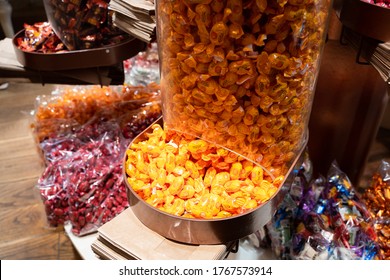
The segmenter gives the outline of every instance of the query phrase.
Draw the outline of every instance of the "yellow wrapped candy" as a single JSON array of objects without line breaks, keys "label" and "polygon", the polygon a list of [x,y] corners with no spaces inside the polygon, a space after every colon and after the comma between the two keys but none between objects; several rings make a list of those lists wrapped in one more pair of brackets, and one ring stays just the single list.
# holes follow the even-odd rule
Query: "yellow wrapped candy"
[{"label": "yellow wrapped candy", "polygon": [[145,202],[156,208],[171,214],[189,218],[207,219],[222,218],[244,213],[249,210],[257,207],[268,200],[278,189],[283,180],[283,176],[273,183],[273,177],[264,171],[262,167],[229,150],[216,146],[209,142],[180,134],[174,131],[165,131],[160,125],[153,125],[152,132],[147,134],[148,139],[132,144],[126,152],[125,168],[128,184]]}]

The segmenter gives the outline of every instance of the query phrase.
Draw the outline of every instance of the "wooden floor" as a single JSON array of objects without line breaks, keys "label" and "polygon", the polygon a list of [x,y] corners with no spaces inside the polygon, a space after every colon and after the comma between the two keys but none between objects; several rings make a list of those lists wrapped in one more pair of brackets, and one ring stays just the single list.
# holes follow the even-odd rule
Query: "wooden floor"
[{"label": "wooden floor", "polygon": [[43,170],[39,156],[29,128],[30,117],[29,112],[33,110],[35,97],[42,94],[49,94],[54,86],[27,83],[23,81],[9,82],[9,87],[5,90],[0,90],[0,189],[1,193],[0,200],[0,259],[5,260],[39,259],[50,260],[67,260],[80,259],[79,255],[63,230],[54,230],[46,227],[44,212],[40,198],[34,187],[37,180]]}]

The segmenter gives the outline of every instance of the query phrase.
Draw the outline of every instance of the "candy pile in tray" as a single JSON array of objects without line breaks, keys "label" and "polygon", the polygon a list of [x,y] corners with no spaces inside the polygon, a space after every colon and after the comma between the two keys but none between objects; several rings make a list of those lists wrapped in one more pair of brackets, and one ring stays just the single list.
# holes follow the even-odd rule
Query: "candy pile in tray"
[{"label": "candy pile in tray", "polygon": [[375,5],[385,8],[390,8],[390,0],[363,0],[361,1],[365,2]]},{"label": "candy pile in tray", "polygon": [[24,33],[22,37],[17,37],[16,41],[18,48],[26,52],[51,53],[58,53],[62,52],[67,51],[67,49],[59,38],[54,32],[51,26],[48,22],[41,22],[30,25],[28,24],[24,24]]},{"label": "candy pile in tray", "polygon": [[345,259],[360,260],[388,259],[388,252],[386,256],[384,249],[388,250],[379,242],[378,233],[375,229],[377,224],[360,194],[355,190],[346,174],[340,170],[335,161],[331,166],[326,177],[322,176],[311,178],[305,175],[303,167],[297,171],[289,192],[286,196],[276,212],[272,220],[266,227],[272,250],[279,259],[321,259],[330,260]]},{"label": "candy pile in tray", "polygon": [[[60,38],[54,31],[50,23],[48,22],[38,22],[33,24],[24,24],[24,33],[20,36],[16,38],[17,47],[23,51],[28,52],[44,53],[45,54],[52,53],[56,53],[67,52],[71,50],[63,42]],[[129,38],[128,34],[122,32],[113,28],[107,28],[100,34],[103,36],[99,44],[95,44],[94,47],[99,47],[108,46],[122,42]]]},{"label": "candy pile in tray", "polygon": [[100,46],[107,45],[107,40],[110,40],[118,34],[127,34],[112,25],[108,11],[109,0],[74,0],[70,1],[58,0],[44,0],[44,3],[47,17],[54,30],[57,35],[69,50],[77,50],[95,48]]},{"label": "candy pile in tray", "polygon": [[126,162],[125,169],[129,186],[140,197],[149,204],[157,209],[170,214],[186,218],[207,219],[225,218],[245,213],[266,203],[278,190],[285,176],[274,177],[260,166],[234,152],[201,139],[172,130],[165,130],[158,124],[154,124],[147,140],[132,144],[126,152]]},{"label": "candy pile in tray", "polygon": [[44,162],[44,170],[36,185],[45,207],[47,222],[50,227],[58,227],[70,221],[73,233],[80,236],[95,232],[99,226],[110,220],[129,206],[126,195],[126,190],[122,174],[122,163],[125,150],[131,140],[161,116],[160,90],[158,84],[150,84],[146,86],[101,87],[97,86],[71,87],[63,87],[48,96],[38,96],[31,126],[32,131]]}]

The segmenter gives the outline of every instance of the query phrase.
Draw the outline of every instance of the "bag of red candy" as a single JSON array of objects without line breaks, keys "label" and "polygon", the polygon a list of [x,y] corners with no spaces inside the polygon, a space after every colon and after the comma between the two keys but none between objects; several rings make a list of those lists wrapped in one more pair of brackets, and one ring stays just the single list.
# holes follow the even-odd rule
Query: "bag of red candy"
[{"label": "bag of red candy", "polygon": [[75,130],[72,134],[56,138],[49,138],[40,143],[41,149],[44,153],[47,165],[37,184],[42,199],[44,203],[49,226],[56,227],[70,221],[73,233],[77,235],[84,235],[96,231],[98,227],[113,218],[128,206],[125,187],[122,176],[122,161],[125,150],[131,140],[158,118],[162,114],[160,110],[152,111],[144,110],[148,108],[143,106],[141,110],[135,110],[116,119],[105,119],[100,113],[88,123]]},{"label": "bag of red candy", "polygon": [[48,227],[53,228],[64,225],[69,219],[69,209],[68,194],[65,185],[66,175],[65,167],[68,162],[66,155],[64,158],[56,160],[48,164],[38,180],[37,184],[35,186],[43,203]]},{"label": "bag of red candy", "polygon": [[[87,132],[87,134],[80,135],[76,138],[85,137],[89,137],[90,140],[85,142],[69,159],[68,164],[64,167],[66,178],[64,185],[68,195],[69,209],[69,219],[72,226],[72,232],[77,235],[84,235],[96,231],[98,227],[111,219],[128,207],[128,202],[122,198],[122,192],[126,194],[125,184],[123,184],[121,163],[125,148],[127,144],[122,137],[118,124],[114,121],[101,122],[93,120],[91,123],[87,124],[83,127]],[[111,196],[114,202],[120,201],[114,209],[112,205],[107,205],[106,200]]]},{"label": "bag of red candy", "polygon": [[[123,138],[116,122],[99,122],[95,120],[78,128],[73,134],[69,134],[61,137],[46,139],[40,143],[46,162],[46,167],[38,181],[37,186],[40,192],[41,197],[44,202],[48,222],[50,227],[56,227],[65,223],[69,218],[69,207],[72,200],[70,200],[69,190],[72,185],[70,183],[76,180],[84,179],[84,184],[94,184],[111,172],[120,160],[124,152],[126,143]],[[74,192],[72,198],[74,199]]]}]

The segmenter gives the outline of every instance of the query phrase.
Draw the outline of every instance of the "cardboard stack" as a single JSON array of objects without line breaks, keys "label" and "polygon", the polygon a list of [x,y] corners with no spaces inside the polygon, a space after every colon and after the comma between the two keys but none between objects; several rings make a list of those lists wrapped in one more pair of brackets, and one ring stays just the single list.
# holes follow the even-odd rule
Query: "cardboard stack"
[{"label": "cardboard stack", "polygon": [[99,259],[118,260],[175,260],[179,259],[186,260],[213,260],[224,259],[227,255],[231,248],[235,246],[235,242],[227,244],[213,245],[195,245],[178,243],[167,239],[144,226],[133,213],[131,207],[127,209],[110,221],[99,228],[96,240],[92,243],[91,247],[93,251]]},{"label": "cardboard stack", "polygon": [[357,52],[356,61],[360,63],[370,64],[377,70],[385,82],[390,86],[390,42],[382,42],[372,38],[364,36],[348,28],[344,28],[343,35],[341,40],[345,41],[351,45]]},{"label": "cardboard stack", "polygon": [[390,42],[385,42],[387,43],[379,43],[376,47],[375,51],[372,55],[370,60],[372,64],[378,71],[381,74],[385,81],[387,81],[390,85]]},{"label": "cardboard stack", "polygon": [[113,13],[113,24],[124,31],[147,43],[155,42],[156,36],[155,5],[153,0],[111,0],[109,4],[109,8]]}]

